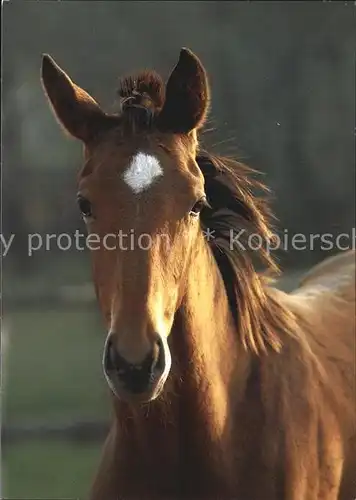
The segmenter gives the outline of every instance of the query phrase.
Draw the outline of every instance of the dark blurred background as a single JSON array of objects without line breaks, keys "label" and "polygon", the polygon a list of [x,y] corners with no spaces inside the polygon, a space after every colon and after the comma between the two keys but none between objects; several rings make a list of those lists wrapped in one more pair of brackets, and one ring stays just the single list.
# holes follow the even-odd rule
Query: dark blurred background
[{"label": "dark blurred background", "polygon": [[[43,93],[39,77],[42,52],[51,54],[73,80],[92,94],[107,111],[115,109],[116,91],[119,76],[144,68],[154,68],[166,78],[177,61],[181,46],[190,47],[201,59],[209,74],[212,90],[212,111],[202,141],[217,152],[236,156],[263,173],[263,180],[274,191],[273,208],[278,218],[278,229],[290,233],[350,233],[355,224],[355,177],[354,154],[355,124],[355,2],[95,2],[11,0],[3,3],[3,139],[2,232],[5,237],[16,234],[10,251],[3,259],[3,383],[5,394],[2,399],[3,444],[2,495],[12,498],[84,497],[99,458],[102,438],[109,415],[108,393],[101,371],[101,356],[105,331],[93,298],[88,254],[76,250],[64,252],[56,247],[27,256],[28,233],[74,233],[76,229],[84,230],[76,205],[76,176],[81,164],[81,146],[76,141],[66,138],[53,117]],[[327,256],[317,243],[314,250],[279,255],[287,288],[308,267]]]}]

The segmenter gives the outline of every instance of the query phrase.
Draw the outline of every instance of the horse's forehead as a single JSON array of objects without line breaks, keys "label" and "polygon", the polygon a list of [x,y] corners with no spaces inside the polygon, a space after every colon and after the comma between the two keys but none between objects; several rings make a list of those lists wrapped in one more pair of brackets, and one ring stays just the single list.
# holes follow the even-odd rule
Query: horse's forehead
[{"label": "horse's forehead", "polygon": [[164,172],[161,160],[154,154],[140,151],[135,153],[131,159],[128,166],[124,172],[123,177],[124,182],[129,186],[134,193],[138,194],[145,190],[149,189],[152,184],[156,182],[158,178],[162,177]]},{"label": "horse's forehead", "polygon": [[122,137],[113,136],[88,153],[88,159],[79,177],[83,189],[105,190],[106,195],[110,191],[119,189],[122,196],[138,196],[145,193],[155,192],[155,200],[158,194],[167,194],[171,190],[190,193],[200,188],[201,180],[201,172],[193,160],[192,148],[189,142],[177,137],[164,135],[151,137],[141,137],[124,141]]}]

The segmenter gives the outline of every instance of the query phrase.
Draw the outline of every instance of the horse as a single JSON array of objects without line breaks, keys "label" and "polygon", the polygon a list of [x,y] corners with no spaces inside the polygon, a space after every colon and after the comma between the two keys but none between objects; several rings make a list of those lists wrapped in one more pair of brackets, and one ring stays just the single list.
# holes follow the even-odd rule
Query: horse
[{"label": "horse", "polygon": [[[277,287],[272,274],[279,269],[266,244],[273,238],[273,215],[268,198],[268,191],[254,170],[237,160],[213,154],[202,147],[200,138],[210,107],[210,84],[207,72],[198,56],[184,47],[166,82],[155,71],[147,70],[121,78],[118,91],[120,108],[107,114],[90,94],[73,82],[48,53],[42,56],[41,81],[51,107],[63,131],[83,144],[83,163],[78,176],[78,205],[91,240],[90,253],[97,300],[108,332],[103,348],[103,371],[110,390],[113,412],[112,421],[90,492],[90,500],[350,500],[356,496],[355,367],[355,252],[349,249],[313,268],[297,288],[288,294]],[[249,236],[258,236],[265,244],[251,250]]]}]

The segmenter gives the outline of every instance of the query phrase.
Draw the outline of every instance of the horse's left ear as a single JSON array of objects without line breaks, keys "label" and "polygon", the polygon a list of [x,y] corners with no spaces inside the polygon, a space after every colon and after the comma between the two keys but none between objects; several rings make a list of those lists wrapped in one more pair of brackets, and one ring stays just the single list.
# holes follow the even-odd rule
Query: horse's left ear
[{"label": "horse's left ear", "polygon": [[208,80],[205,69],[196,55],[188,49],[182,47],[179,59],[168,80],[166,87],[166,96],[164,105],[160,113],[157,118],[160,129],[177,133],[188,133],[194,129],[202,127],[204,123],[209,107],[209,87]]}]

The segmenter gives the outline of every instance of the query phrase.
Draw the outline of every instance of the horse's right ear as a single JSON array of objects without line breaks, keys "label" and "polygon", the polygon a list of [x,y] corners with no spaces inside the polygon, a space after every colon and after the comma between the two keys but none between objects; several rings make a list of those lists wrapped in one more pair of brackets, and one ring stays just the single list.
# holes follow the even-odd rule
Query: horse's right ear
[{"label": "horse's right ear", "polygon": [[172,72],[166,84],[166,96],[164,105],[158,117],[158,125],[160,129],[178,133],[188,133],[203,126],[208,111],[210,95],[207,74],[202,64],[198,58],[193,52],[186,48],[181,48],[179,60]]},{"label": "horse's right ear", "polygon": [[41,79],[46,94],[53,109],[55,115],[60,123],[69,134],[86,143],[90,142],[103,127],[109,118],[101,109],[97,103],[88,93],[72,82],[68,76],[54,61],[49,55],[44,54],[42,58]]}]

